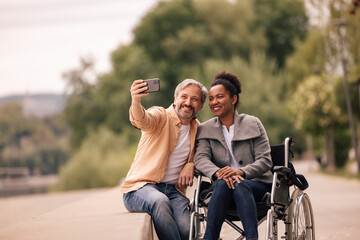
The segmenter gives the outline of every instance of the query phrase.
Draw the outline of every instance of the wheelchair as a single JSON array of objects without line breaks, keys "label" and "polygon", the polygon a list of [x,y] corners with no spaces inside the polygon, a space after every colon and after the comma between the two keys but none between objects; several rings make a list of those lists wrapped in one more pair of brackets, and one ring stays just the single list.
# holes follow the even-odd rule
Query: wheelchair
[{"label": "wheelchair", "polygon": [[[279,237],[282,239],[291,240],[315,240],[315,228],[313,212],[309,196],[303,191],[309,186],[304,176],[296,173],[294,167],[289,161],[292,156],[291,146],[293,142],[293,138],[286,138],[284,144],[271,146],[271,155],[273,163],[272,171],[273,173],[273,180],[271,192],[266,194],[263,198],[263,201],[257,203],[257,210],[258,226],[266,221],[266,227],[265,240],[277,240],[279,235],[278,228],[278,222],[282,221],[285,227],[284,235]],[[211,194],[211,182],[204,179],[204,175],[196,169],[195,174],[197,178],[196,186],[190,206],[191,217],[189,239],[192,240],[202,240],[205,232],[207,217],[207,207],[209,199],[206,195]],[[239,233],[237,240],[245,239],[245,231],[234,221],[241,221],[237,215],[236,209],[229,209],[225,221],[231,227]]]}]

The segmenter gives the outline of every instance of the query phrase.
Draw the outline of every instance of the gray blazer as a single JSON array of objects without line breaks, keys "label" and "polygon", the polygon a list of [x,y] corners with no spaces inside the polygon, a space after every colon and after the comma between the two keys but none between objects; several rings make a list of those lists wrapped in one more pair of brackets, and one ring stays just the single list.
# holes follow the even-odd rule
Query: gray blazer
[{"label": "gray blazer", "polygon": [[[272,166],[272,162],[270,154],[270,147],[268,138],[265,130],[260,120],[256,117],[245,114],[239,114],[235,111],[234,120],[234,136],[231,142],[234,156],[242,168],[239,168],[246,173],[246,178],[268,183],[272,183],[272,174],[270,170]],[[197,143],[196,154],[194,159],[195,167],[211,179],[217,170],[226,166],[230,166],[230,154],[223,134],[220,120],[216,117],[203,123],[198,127],[197,138]]]}]

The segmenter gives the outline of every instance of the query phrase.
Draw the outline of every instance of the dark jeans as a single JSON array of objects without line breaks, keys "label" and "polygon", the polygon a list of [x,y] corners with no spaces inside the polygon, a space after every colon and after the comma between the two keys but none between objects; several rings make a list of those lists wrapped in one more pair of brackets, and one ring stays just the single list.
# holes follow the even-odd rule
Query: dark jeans
[{"label": "dark jeans", "polygon": [[257,219],[257,215],[256,202],[261,201],[265,193],[271,191],[271,184],[262,183],[262,182],[244,179],[240,184],[236,182],[235,185],[235,189],[230,189],[224,180],[218,180],[215,185],[208,208],[208,216],[206,229],[204,239],[211,240],[217,240],[219,237],[222,225],[225,219],[227,211],[232,203],[235,202],[238,215],[242,222],[245,232],[247,240],[258,240]]}]

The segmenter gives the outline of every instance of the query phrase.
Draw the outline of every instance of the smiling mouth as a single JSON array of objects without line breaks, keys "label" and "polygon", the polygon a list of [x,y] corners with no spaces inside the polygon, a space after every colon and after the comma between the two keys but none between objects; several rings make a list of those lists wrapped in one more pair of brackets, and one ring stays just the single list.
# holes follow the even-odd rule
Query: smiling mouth
[{"label": "smiling mouth", "polygon": [[192,111],[195,109],[189,106],[181,106],[182,110],[183,108],[184,110],[190,112],[188,111]]},{"label": "smiling mouth", "polygon": [[221,109],[221,107],[219,106],[213,106],[215,107],[211,107],[212,111],[216,112],[217,111]]}]

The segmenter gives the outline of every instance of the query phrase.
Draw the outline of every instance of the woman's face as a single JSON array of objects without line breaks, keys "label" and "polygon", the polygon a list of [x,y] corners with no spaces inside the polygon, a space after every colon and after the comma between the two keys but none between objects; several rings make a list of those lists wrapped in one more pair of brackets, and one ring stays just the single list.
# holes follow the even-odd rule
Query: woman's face
[{"label": "woman's face", "polygon": [[222,118],[226,117],[230,115],[233,116],[234,112],[234,104],[235,104],[237,100],[237,96],[230,97],[230,95],[223,85],[219,84],[221,85],[216,85],[211,88],[209,92],[209,105],[210,109],[214,115],[220,118]]}]

